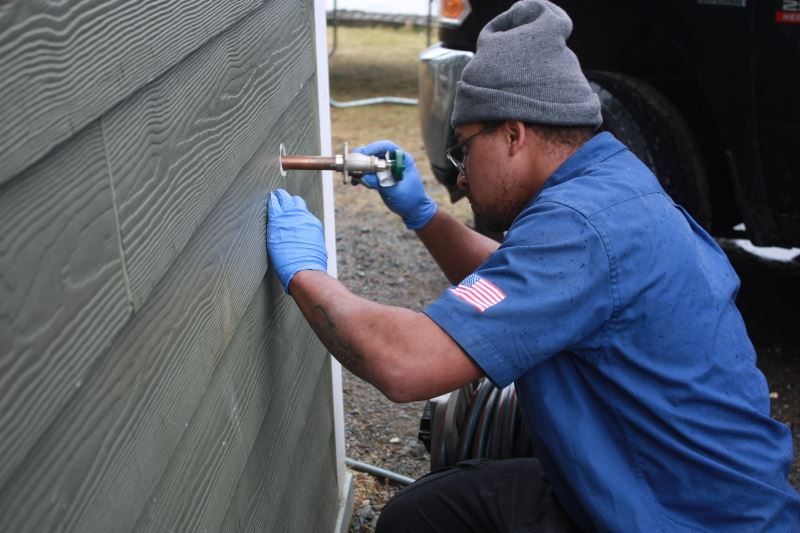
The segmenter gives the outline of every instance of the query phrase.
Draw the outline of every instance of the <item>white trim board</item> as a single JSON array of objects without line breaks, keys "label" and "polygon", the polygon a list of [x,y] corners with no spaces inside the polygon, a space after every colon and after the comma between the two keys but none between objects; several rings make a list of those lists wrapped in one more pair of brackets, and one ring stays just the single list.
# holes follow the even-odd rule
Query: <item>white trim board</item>
[{"label": "white trim board", "polygon": [[354,507],[354,475],[347,470],[345,473],[344,492],[339,501],[339,508],[336,523],[334,527],[334,533],[346,533],[349,529]]},{"label": "white trim board", "polygon": [[[340,515],[337,520],[336,531],[346,531],[349,526],[353,503],[353,489],[352,476],[345,467],[345,444],[342,379],[342,369],[340,363],[331,356],[332,384],[332,397],[334,424],[337,476],[339,491]],[[331,155],[331,132],[327,33],[325,0],[314,0],[314,15],[319,126],[321,155]],[[321,172],[323,199],[323,221],[328,262],[328,274],[335,278],[338,276],[337,269],[333,177],[331,170]]]}]

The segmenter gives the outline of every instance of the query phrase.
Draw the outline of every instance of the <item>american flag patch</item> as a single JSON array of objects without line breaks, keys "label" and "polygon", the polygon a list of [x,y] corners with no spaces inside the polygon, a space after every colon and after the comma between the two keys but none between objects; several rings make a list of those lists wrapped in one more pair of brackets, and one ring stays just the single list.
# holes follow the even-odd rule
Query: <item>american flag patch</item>
[{"label": "american flag patch", "polygon": [[471,305],[482,312],[497,304],[506,298],[506,294],[489,281],[476,274],[471,274],[456,286],[449,289],[452,294],[461,300]]}]

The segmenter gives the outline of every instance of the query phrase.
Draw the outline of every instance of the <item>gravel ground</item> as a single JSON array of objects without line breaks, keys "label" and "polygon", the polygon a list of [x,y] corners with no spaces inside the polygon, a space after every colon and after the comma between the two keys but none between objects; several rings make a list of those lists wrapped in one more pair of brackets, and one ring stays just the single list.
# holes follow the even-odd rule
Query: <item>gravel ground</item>
[{"label": "gravel ground", "polygon": [[[336,194],[337,253],[338,257],[339,279],[356,294],[378,302],[419,310],[435,298],[447,285],[446,279],[412,232],[406,230],[397,217],[389,213],[373,192],[339,184]],[[425,402],[394,404],[371,386],[344,370],[344,400],[347,453],[349,457],[416,478],[427,472],[429,458],[426,451],[416,438],[420,415]],[[372,531],[380,509],[398,489],[366,474],[356,473],[356,497],[351,532]]]},{"label": "gravel ground", "polygon": [[[335,185],[338,267],[340,280],[356,294],[378,302],[420,310],[447,286],[447,281],[413,233],[406,230],[399,218],[388,212],[375,192],[339,183]],[[331,98],[343,101],[386,95],[417,97],[417,55],[426,45],[425,34],[418,30],[406,29],[340,27],[337,48],[330,65]],[[425,402],[402,405],[393,404],[380,393],[344,370],[344,399],[347,454],[352,458],[389,469],[415,479],[428,471],[428,454],[416,439],[418,420]],[[412,153],[422,171],[426,188],[443,207],[462,220],[469,220],[471,216],[467,203],[449,204],[446,191],[431,178],[420,134],[417,107],[381,105],[359,108],[331,109],[333,147],[340,154],[343,141],[354,147],[379,139],[392,139]],[[369,475],[355,472],[355,503],[351,526],[351,532],[373,531],[375,521],[384,504],[398,489],[377,480]]]},{"label": "gravel ground", "polygon": [[794,462],[788,478],[800,491],[800,326],[800,257],[789,263],[766,261],[747,253],[729,243],[722,242],[723,246],[742,282],[737,304],[747,325],[749,334],[756,348],[758,365],[767,378],[771,394],[772,416],[792,428],[794,443]]},{"label": "gravel ground", "polygon": [[[339,279],[356,294],[378,302],[419,310],[436,298],[448,283],[412,232],[406,230],[398,218],[387,211],[375,192],[337,183],[335,191]],[[722,243],[743,282],[738,301],[758,354],[758,363],[770,384],[773,417],[794,428],[795,460],[789,479],[800,489],[800,344],[800,311],[796,302],[800,294],[800,263],[765,262],[728,243]],[[428,455],[416,439],[418,423],[424,402],[395,405],[375,389],[344,371],[344,397],[347,456],[416,478],[428,472]],[[416,89],[416,54],[425,46],[423,33],[379,28],[367,29],[340,28],[339,47],[331,62],[331,96],[342,101],[385,94],[414,97]],[[393,139],[413,153],[423,174],[430,174],[420,136],[416,109],[402,106],[375,106],[367,108],[332,109],[333,142],[336,150],[347,140],[354,146],[382,138]],[[355,503],[350,532],[371,532],[383,505],[398,489],[365,474],[355,472]],[[443,189],[430,177],[423,177],[426,187],[442,207],[466,222],[471,217],[466,202],[450,204]]]}]

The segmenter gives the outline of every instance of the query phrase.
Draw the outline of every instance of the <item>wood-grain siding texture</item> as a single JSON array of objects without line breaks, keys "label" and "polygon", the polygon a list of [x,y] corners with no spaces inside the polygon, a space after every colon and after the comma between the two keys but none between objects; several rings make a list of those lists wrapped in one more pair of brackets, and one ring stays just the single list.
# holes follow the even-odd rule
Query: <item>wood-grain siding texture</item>
[{"label": "wood-grain siding texture", "polygon": [[311,13],[302,2],[295,0],[273,0],[269,7],[255,12],[178,66],[166,77],[152,84],[104,117],[103,124],[122,231],[123,243],[135,309],[139,307],[210,210],[263,142],[263,134],[274,127],[276,109],[284,109],[308,80],[315,66]]},{"label": "wood-grain siding texture", "polygon": [[[285,179],[279,175],[278,147],[281,142],[294,151],[311,153],[320,150],[311,0],[140,2],[74,2],[12,2],[0,11],[0,73],[12,72],[30,82],[32,118],[57,130],[37,138],[17,122],[9,138],[0,130],[0,154],[13,145],[24,157],[1,168],[17,170],[0,178],[0,395],[0,531],[325,531],[334,528],[338,504],[330,358],[268,267],[265,249],[265,208],[268,192],[280,186],[303,197],[321,219],[323,198],[319,175],[308,173]],[[137,75],[111,90],[100,82],[103,67],[135,63]],[[139,33],[125,46],[116,37],[137,26]],[[14,41],[27,49],[11,55],[7,50]],[[1,98],[13,83],[0,78]],[[52,97],[78,106],[54,107]],[[65,120],[75,128],[61,131],[56,125]],[[154,57],[165,44],[171,47],[162,58]],[[0,116],[13,116],[3,100]]]},{"label": "wood-grain siding texture", "polygon": [[31,168],[16,179],[0,187],[0,346],[0,487],[7,482],[11,473],[24,459],[27,452],[42,433],[58,415],[58,410],[85,381],[91,364],[109,346],[114,335],[123,328],[129,315],[122,261],[120,257],[110,184],[100,128],[96,125],[84,131],[50,158]]},{"label": "wood-grain siding texture", "polygon": [[37,160],[58,143],[65,140],[130,94],[157,77],[261,4],[262,0],[153,0],[141,1],[119,0],[79,0],[56,2],[45,0],[8,0],[0,8],[0,103],[0,183],[4,182]]}]

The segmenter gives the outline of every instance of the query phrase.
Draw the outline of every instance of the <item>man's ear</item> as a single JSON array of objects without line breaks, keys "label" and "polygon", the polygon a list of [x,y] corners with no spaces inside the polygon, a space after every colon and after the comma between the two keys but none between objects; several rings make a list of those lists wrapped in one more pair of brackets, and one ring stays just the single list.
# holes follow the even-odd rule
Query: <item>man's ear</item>
[{"label": "man's ear", "polygon": [[517,120],[506,120],[504,127],[506,136],[509,142],[509,155],[513,155],[521,150],[529,139],[527,133],[524,122]]}]

